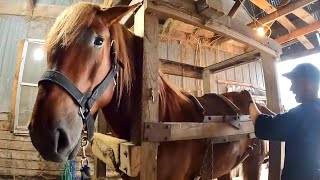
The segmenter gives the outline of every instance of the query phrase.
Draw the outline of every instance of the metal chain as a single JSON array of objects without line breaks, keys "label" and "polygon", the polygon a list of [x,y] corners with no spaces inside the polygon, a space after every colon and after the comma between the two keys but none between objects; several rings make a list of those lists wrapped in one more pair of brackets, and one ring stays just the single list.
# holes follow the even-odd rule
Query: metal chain
[{"label": "metal chain", "polygon": [[211,148],[212,153],[211,154],[211,178],[213,178],[214,168],[213,169],[214,166],[213,161],[214,163],[213,154],[213,148],[214,144],[212,140],[210,140]]},{"label": "metal chain", "polygon": [[81,163],[81,167],[83,167],[85,165],[89,165],[89,163],[88,159],[86,155],[86,152],[85,151],[89,144],[89,142],[87,138],[83,137],[81,139],[81,146],[82,154]]},{"label": "metal chain", "polygon": [[200,169],[200,173],[201,179],[204,174],[205,176],[206,169],[205,164],[206,164],[205,162],[209,153],[208,153],[210,149],[209,145],[210,147],[211,145],[211,178],[213,178],[213,172],[214,174],[213,165],[214,167],[213,160],[214,160],[213,157],[213,148],[214,144],[212,140],[211,139],[207,139],[208,142],[209,140],[208,144],[209,142],[208,148],[207,146],[206,151],[203,159],[201,168]]}]

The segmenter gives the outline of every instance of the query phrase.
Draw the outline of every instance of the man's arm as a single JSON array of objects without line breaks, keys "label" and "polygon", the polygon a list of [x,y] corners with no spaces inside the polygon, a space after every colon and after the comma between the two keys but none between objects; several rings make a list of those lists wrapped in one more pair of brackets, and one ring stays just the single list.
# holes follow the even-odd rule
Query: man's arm
[{"label": "man's arm", "polygon": [[255,126],[255,133],[258,138],[267,140],[286,141],[288,136],[289,136],[295,127],[296,121],[291,110],[288,113],[280,114],[274,116],[270,115],[262,114],[257,107],[255,103],[250,103],[249,112],[252,120]]}]

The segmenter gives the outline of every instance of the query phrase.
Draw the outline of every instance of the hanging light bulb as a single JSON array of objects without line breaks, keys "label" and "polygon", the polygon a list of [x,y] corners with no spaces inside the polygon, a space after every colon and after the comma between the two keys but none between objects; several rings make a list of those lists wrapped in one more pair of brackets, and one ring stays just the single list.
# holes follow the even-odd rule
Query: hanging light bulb
[{"label": "hanging light bulb", "polygon": [[257,30],[257,34],[260,36],[265,36],[265,32],[264,27],[260,27],[255,30]]}]

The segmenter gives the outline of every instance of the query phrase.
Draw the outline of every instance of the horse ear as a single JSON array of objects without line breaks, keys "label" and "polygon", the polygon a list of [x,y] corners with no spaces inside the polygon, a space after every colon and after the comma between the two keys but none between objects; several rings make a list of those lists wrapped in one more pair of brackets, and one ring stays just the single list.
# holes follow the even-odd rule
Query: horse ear
[{"label": "horse ear", "polygon": [[101,9],[99,13],[99,14],[102,18],[102,19],[107,25],[111,25],[115,23],[120,21],[123,17],[130,13],[131,13],[141,6],[142,4],[143,3],[138,3],[131,6],[117,6],[106,9]]}]

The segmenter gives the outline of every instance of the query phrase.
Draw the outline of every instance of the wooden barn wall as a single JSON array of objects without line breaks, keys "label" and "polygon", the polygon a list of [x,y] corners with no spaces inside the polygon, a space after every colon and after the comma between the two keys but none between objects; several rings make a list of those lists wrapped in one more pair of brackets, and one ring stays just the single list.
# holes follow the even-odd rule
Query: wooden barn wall
[{"label": "wooden barn wall", "polygon": [[219,83],[218,84],[218,80],[233,81],[238,82],[242,82],[256,86],[265,88],[265,86],[262,67],[261,61],[255,61],[257,62],[253,62],[239,66],[222,71],[211,75],[211,84],[212,84],[211,88],[211,92],[217,93],[222,94],[220,93],[225,93],[227,90],[227,84]]},{"label": "wooden barn wall", "polygon": [[[161,40],[159,43],[159,57],[162,59],[166,59],[193,65],[205,67],[222,61],[240,54],[244,53],[244,48],[235,45],[231,43],[225,43],[220,46],[210,48],[206,47],[200,47],[196,45],[192,45],[174,40]],[[264,87],[264,80],[263,76],[262,65],[260,61],[252,62],[251,63],[239,66],[222,71],[211,75],[211,92],[218,93],[223,93],[227,91],[227,84],[218,84],[217,80],[224,80],[231,81],[242,82],[250,84],[261,87]],[[181,88],[195,95],[201,95],[203,88],[203,82],[202,80],[186,77],[171,75],[167,75],[168,78]]]}]

